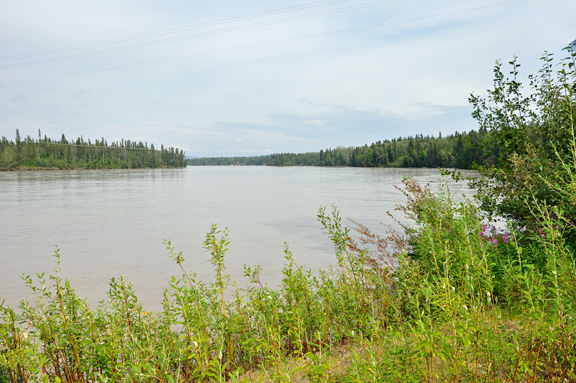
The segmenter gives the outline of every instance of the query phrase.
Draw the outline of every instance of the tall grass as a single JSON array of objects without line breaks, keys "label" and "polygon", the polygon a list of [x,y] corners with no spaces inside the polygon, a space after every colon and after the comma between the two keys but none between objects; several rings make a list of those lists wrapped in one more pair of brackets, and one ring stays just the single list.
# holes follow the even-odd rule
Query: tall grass
[{"label": "tall grass", "polygon": [[[246,288],[238,288],[225,272],[228,232],[213,225],[204,243],[214,269],[213,282],[203,282],[191,271],[186,270],[184,257],[166,240],[167,251],[183,274],[173,278],[164,293],[163,308],[159,313],[145,312],[130,284],[122,278],[110,282],[107,302],[91,308],[60,275],[58,250],[54,275],[25,276],[23,281],[36,297],[32,303],[22,302],[17,310],[0,304],[0,382],[114,382],[281,381],[498,382],[576,381],[576,278],[575,256],[562,235],[567,223],[559,211],[532,202],[533,213],[541,220],[537,232],[507,229],[504,233],[486,226],[473,203],[455,200],[446,188],[436,194],[408,178],[402,189],[408,201],[398,208],[415,222],[400,232],[390,229],[385,237],[378,236],[362,225],[354,224],[354,231],[344,226],[337,210],[320,209],[317,216],[335,248],[335,268],[315,271],[302,267],[286,245],[283,276],[278,288],[261,284],[259,266],[245,266]],[[338,361],[341,348],[349,349]]]}]

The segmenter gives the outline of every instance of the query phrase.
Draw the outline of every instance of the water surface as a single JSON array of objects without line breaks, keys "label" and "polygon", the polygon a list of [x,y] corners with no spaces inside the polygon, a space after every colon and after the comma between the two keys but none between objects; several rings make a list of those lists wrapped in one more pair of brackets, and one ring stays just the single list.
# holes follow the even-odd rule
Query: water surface
[{"label": "water surface", "polygon": [[441,182],[439,171],[431,169],[384,169],[293,167],[190,167],[183,169],[95,170],[0,172],[0,271],[0,297],[14,307],[19,300],[32,298],[20,278],[21,274],[49,273],[55,266],[53,252],[58,246],[61,257],[62,275],[70,279],[77,292],[94,304],[104,298],[110,278],[123,275],[133,283],[138,297],[149,309],[158,309],[164,288],[168,286],[171,275],[179,275],[179,268],[170,260],[162,239],[170,239],[175,247],[184,253],[186,269],[195,271],[202,279],[209,281],[213,274],[206,251],[202,247],[205,234],[213,223],[230,230],[230,249],[227,255],[227,272],[243,286],[242,264],[260,265],[265,269],[261,277],[270,284],[277,283],[284,260],[284,242],[288,243],[298,262],[312,268],[327,267],[335,261],[330,243],[316,219],[318,207],[335,204],[344,216],[381,231],[380,222],[391,223],[386,214],[402,201],[402,195],[393,185],[399,185],[404,177],[413,176],[423,182]]}]

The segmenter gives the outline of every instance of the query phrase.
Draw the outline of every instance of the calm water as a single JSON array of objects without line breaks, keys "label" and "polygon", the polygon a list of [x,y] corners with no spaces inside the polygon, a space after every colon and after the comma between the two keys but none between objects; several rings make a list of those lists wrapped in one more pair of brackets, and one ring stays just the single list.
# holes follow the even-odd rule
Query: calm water
[{"label": "calm water", "polygon": [[442,179],[436,169],[375,169],[288,167],[190,167],[182,169],[0,172],[0,297],[14,307],[19,300],[32,298],[19,277],[24,273],[51,272],[55,264],[52,254],[57,245],[60,250],[62,274],[71,280],[78,293],[94,304],[105,297],[109,279],[123,275],[134,284],[137,295],[145,306],[151,309],[159,309],[163,290],[168,285],[171,275],[179,275],[179,269],[170,259],[162,241],[167,237],[186,258],[184,266],[208,282],[212,275],[207,253],[202,247],[204,237],[213,222],[230,229],[230,249],[227,255],[227,272],[243,286],[242,264],[261,265],[264,270],[262,279],[273,285],[278,281],[283,263],[283,243],[288,243],[298,262],[313,268],[331,266],[334,261],[331,244],[315,218],[320,205],[337,205],[342,215],[379,230],[381,221],[389,223],[386,214],[402,201],[402,195],[392,186],[400,184],[403,177],[413,176],[422,181],[438,183]]}]

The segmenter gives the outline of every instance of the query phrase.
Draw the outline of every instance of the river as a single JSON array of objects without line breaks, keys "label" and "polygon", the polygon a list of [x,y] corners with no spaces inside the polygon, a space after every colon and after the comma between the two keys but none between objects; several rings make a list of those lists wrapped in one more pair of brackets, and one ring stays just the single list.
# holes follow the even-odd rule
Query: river
[{"label": "river", "polygon": [[[283,247],[286,242],[299,263],[314,269],[332,266],[335,261],[331,245],[316,218],[319,206],[336,205],[344,218],[348,217],[377,230],[382,230],[381,222],[392,223],[385,213],[403,201],[402,194],[393,185],[400,185],[403,178],[412,176],[423,182],[438,184],[442,179],[437,169],[326,168],[316,167],[189,167],[184,169],[94,170],[0,172],[0,298],[13,307],[22,299],[34,299],[19,276],[53,271],[55,266],[54,249],[60,248],[62,276],[68,278],[79,294],[93,304],[105,298],[110,278],[123,275],[132,283],[141,302],[151,310],[159,309],[163,290],[168,286],[171,275],[181,275],[178,266],[171,261],[162,240],[170,239],[178,251],[183,251],[186,269],[196,272],[201,279],[210,281],[213,273],[207,252],[202,248],[204,238],[212,223],[230,230],[230,246],[226,258],[227,272],[244,287],[242,264],[263,266],[262,279],[273,286],[279,281],[284,260]],[[471,193],[465,186],[459,185],[453,189],[456,194]]]}]

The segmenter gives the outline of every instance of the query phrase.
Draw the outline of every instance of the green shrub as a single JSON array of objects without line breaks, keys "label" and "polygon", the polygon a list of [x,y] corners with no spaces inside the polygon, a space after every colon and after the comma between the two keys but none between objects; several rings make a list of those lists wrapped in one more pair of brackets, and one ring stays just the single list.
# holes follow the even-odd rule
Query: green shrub
[{"label": "green shrub", "polygon": [[529,76],[529,91],[525,91],[518,79],[519,65],[515,59],[510,62],[511,69],[509,78],[504,75],[501,62],[497,62],[494,71],[494,87],[485,98],[472,95],[469,99],[474,108],[473,115],[480,125],[480,129],[488,132],[483,141],[484,151],[492,157],[488,164],[477,167],[482,176],[474,182],[482,209],[492,216],[503,216],[519,227],[534,231],[538,228],[537,216],[531,210],[529,201],[536,200],[548,206],[560,209],[565,220],[561,227],[568,233],[567,240],[573,247],[576,243],[576,233],[574,223],[576,216],[574,170],[576,141],[575,136],[576,108],[576,53],[567,48],[569,55],[560,61],[557,70],[553,66],[553,57],[549,53],[543,57],[543,66],[537,74]]}]

